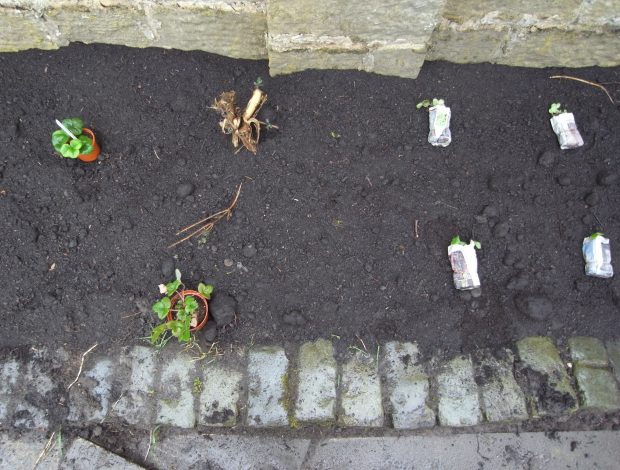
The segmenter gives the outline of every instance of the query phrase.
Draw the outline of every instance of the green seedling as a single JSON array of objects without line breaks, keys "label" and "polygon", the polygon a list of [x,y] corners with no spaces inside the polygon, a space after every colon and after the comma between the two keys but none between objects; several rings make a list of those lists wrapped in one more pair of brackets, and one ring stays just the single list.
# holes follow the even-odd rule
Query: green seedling
[{"label": "green seedling", "polygon": [[[458,236],[453,237],[451,241],[450,245],[457,245],[466,246],[469,244],[459,239],[461,238],[457,235]],[[470,240],[474,243],[474,247],[477,249],[481,249],[481,244],[480,242],[475,240]]]},{"label": "green seedling", "polygon": [[[159,349],[170,339],[168,333],[177,338],[179,342],[189,342],[191,338],[191,334],[190,329],[198,322],[199,306],[198,300],[193,295],[183,295],[185,287],[181,279],[181,272],[177,269],[175,273],[176,278],[172,281],[164,285],[160,285],[160,290],[165,296],[153,304],[152,310],[160,320],[167,320],[157,326],[152,329],[149,341]],[[213,286],[209,284],[199,283],[198,288],[198,292],[208,299],[210,299],[213,291]],[[169,312],[172,314],[173,319],[167,321]]]},{"label": "green seedling", "polygon": [[253,83],[256,88],[258,88],[262,86],[263,85],[263,81],[261,77],[259,76]]},{"label": "green seedling", "polygon": [[202,392],[203,388],[203,383],[200,378],[195,378],[193,381],[193,383],[192,390],[195,395],[199,395]]},{"label": "green seedling", "polygon": [[79,118],[69,118],[63,120],[60,126],[62,128],[52,132],[52,144],[55,150],[64,157],[68,158],[75,159],[81,154],[90,154],[93,150],[93,145],[90,137],[82,134],[83,124],[83,120]]},{"label": "green seedling", "polygon": [[339,139],[341,136],[340,134],[335,131],[331,131],[330,134],[331,137],[335,139]]},{"label": "green seedling", "polygon": [[566,109],[562,109],[561,107],[561,103],[557,102],[559,103],[552,103],[548,111],[552,116],[555,116],[568,112]]},{"label": "green seedling", "polygon": [[594,232],[596,233],[592,233],[589,237],[589,239],[593,240],[600,236],[604,236],[605,235],[601,232]]},{"label": "green seedling", "polygon": [[420,102],[416,105],[416,109],[421,109],[422,107],[426,108],[433,107],[446,104],[445,103],[443,99],[432,98],[434,99],[430,100],[426,99]]}]

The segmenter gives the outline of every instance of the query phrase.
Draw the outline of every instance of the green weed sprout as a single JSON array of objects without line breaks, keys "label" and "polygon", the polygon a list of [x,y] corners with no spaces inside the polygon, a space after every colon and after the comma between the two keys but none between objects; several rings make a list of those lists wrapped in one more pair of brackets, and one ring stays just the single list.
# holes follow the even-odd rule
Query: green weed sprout
[{"label": "green weed sprout", "polygon": [[557,102],[559,103],[552,103],[549,108],[548,112],[553,116],[559,115],[567,112],[567,110],[561,108],[561,103]]},{"label": "green weed sprout", "polygon": [[[462,241],[458,235],[456,235],[456,236],[452,238],[450,245],[457,245],[466,246],[469,244],[463,241]],[[474,243],[474,247],[477,249],[481,249],[481,245],[480,241],[472,240]]]},{"label": "green weed sprout", "polygon": [[604,236],[605,235],[601,232],[594,232],[596,233],[592,233],[588,238],[592,240],[593,240],[600,236]]},{"label": "green weed sprout", "polygon": [[69,118],[62,121],[63,126],[73,135],[73,137],[60,128],[52,133],[52,144],[55,150],[64,157],[68,158],[75,159],[81,154],[90,154],[93,150],[93,146],[90,137],[82,134],[83,124],[83,120],[79,118]]},{"label": "green weed sprout", "polygon": [[443,99],[441,99],[433,98],[432,101],[427,99],[424,100],[416,104],[416,109],[421,109],[422,107],[426,108],[433,107],[446,104],[445,103]]},{"label": "green weed sprout", "polygon": [[[150,341],[153,345],[159,345],[162,341],[167,341],[165,333],[169,332],[173,336],[177,338],[179,342],[189,342],[191,338],[191,333],[190,331],[192,320],[196,317],[199,306],[198,301],[192,295],[180,295],[185,287],[181,280],[181,272],[176,268],[175,273],[176,279],[164,285],[160,286],[160,289],[165,296],[153,304],[152,309],[160,320],[166,320],[169,312],[173,313],[173,319],[154,327],[151,332]],[[213,286],[209,284],[199,283],[197,289],[205,298],[210,299],[213,292]],[[172,303],[175,294],[179,294],[175,304]]]}]

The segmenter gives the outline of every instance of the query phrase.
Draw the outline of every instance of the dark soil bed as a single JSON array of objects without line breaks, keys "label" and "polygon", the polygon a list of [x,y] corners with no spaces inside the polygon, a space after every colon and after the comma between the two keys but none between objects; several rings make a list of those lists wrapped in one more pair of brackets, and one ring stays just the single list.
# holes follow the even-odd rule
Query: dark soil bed
[{"label": "dark soil bed", "polygon": [[[146,335],[156,320],[149,307],[159,297],[157,284],[172,279],[174,266],[182,271],[189,287],[202,280],[213,281],[221,305],[236,299],[236,318],[230,326],[219,325],[218,336],[223,342],[276,343],[337,335],[347,344],[396,339],[416,339],[426,352],[454,352],[507,345],[524,335],[549,334],[560,340],[570,335],[618,336],[618,281],[586,278],[581,251],[582,238],[600,228],[612,239],[612,257],[620,261],[620,195],[618,174],[620,111],[600,90],[574,82],[547,78],[559,72],[601,82],[620,82],[620,69],[538,70],[486,65],[426,63],[417,81],[354,72],[312,71],[269,79],[265,62],[236,61],[202,53],[75,45],[56,51],[0,54],[0,283],[3,287],[0,347],[40,343],[84,350],[97,341],[110,346],[129,344]],[[256,156],[244,151],[235,154],[228,136],[219,133],[218,114],[208,108],[221,91],[236,90],[244,103],[259,75],[270,98],[262,116],[281,128],[266,132]],[[103,150],[100,161],[89,165],[58,157],[49,144],[55,118],[80,116],[95,130]],[[454,291],[446,250],[452,235],[480,240],[479,264],[482,296]],[[428,113],[414,109],[418,100],[443,96],[452,110],[452,145],[435,149],[427,143]],[[233,218],[220,223],[206,240],[188,242],[170,250],[176,230],[227,206],[239,182],[244,186]],[[580,150],[560,151],[546,110],[552,101],[560,101],[575,115],[586,144]],[[620,98],[620,84],[610,84],[616,99]]]}]

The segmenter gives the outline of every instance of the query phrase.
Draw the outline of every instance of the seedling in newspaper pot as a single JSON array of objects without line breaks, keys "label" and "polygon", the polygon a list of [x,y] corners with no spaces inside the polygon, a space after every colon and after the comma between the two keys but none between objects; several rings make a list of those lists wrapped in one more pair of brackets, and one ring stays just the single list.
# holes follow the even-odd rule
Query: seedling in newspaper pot
[{"label": "seedling in newspaper pot", "polygon": [[451,143],[451,137],[450,126],[451,112],[450,108],[446,106],[443,99],[432,98],[434,100],[425,100],[417,104],[415,108],[419,109],[423,107],[429,109],[429,130],[428,141],[431,145],[445,147]]},{"label": "seedling in newspaper pot", "polygon": [[469,243],[462,241],[458,235],[452,239],[448,249],[448,254],[453,272],[453,279],[456,289],[461,290],[470,290],[480,287],[480,282],[477,270],[477,262],[476,249],[481,249],[481,243],[471,239]]},{"label": "seedling in newspaper pot", "polygon": [[561,107],[561,103],[552,103],[548,111],[552,116],[550,120],[552,128],[557,136],[561,149],[571,149],[580,147],[585,145],[576,125],[574,115]]}]

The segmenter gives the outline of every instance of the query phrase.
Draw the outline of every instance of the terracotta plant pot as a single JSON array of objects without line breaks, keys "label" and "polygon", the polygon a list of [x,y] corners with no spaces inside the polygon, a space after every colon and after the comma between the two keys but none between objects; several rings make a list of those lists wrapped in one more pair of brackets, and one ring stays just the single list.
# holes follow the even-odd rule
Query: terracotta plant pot
[{"label": "terracotta plant pot", "polygon": [[88,154],[82,154],[78,155],[78,159],[84,162],[91,162],[95,161],[100,153],[100,147],[97,143],[93,131],[87,128],[83,128],[82,131],[83,134],[87,134],[91,139],[93,147],[93,150]]},{"label": "terracotta plant pot", "polygon": [[176,304],[179,298],[183,298],[188,295],[194,297],[199,300],[202,301],[204,309],[204,318],[199,322],[197,326],[190,328],[190,332],[195,332],[201,330],[206,324],[208,320],[208,301],[203,295],[196,291],[192,290],[184,290],[179,293],[176,293],[171,299],[171,303],[172,307],[167,316],[167,320],[170,321],[174,320],[172,309]]}]

